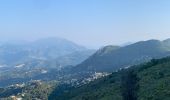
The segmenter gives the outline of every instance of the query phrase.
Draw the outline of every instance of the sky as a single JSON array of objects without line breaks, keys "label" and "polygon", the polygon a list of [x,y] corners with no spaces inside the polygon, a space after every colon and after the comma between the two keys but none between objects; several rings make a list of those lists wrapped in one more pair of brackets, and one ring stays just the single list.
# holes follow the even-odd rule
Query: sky
[{"label": "sky", "polygon": [[67,39],[79,44],[89,47],[93,48],[97,48],[101,46],[108,45],[119,45],[128,42],[134,42],[142,40],[155,39],[162,39],[170,38],[170,0],[0,0],[0,40],[26,40],[30,41],[50,37],[59,37]]}]

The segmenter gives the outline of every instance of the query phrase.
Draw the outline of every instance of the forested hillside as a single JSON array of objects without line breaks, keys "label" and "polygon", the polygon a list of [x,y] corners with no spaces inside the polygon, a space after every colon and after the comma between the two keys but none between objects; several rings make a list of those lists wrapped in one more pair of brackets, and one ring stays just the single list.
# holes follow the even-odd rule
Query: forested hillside
[{"label": "forested hillside", "polygon": [[134,66],[131,67],[131,68],[119,70],[118,72],[115,72],[108,76],[97,80],[86,85],[79,87],[74,87],[62,88],[62,86],[58,87],[55,91],[53,91],[49,97],[50,100],[170,100],[170,57],[165,58],[156,60],[154,59],[147,63],[142,64]]},{"label": "forested hillside", "polygon": [[169,55],[170,55],[170,40],[168,39],[163,41],[155,40],[141,41],[133,44],[122,47],[112,46],[107,46],[99,50],[93,55],[80,64],[75,67],[75,71],[87,71],[108,72],[112,72],[117,70],[120,68],[122,68],[145,62],[150,60],[154,58],[158,59],[159,58],[165,57]]}]

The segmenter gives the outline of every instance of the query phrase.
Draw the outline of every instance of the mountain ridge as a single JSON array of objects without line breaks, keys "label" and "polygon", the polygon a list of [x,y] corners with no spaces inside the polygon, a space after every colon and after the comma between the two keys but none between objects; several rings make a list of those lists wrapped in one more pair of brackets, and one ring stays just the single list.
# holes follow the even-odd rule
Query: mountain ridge
[{"label": "mountain ridge", "polygon": [[99,54],[95,53],[95,54],[91,56],[83,62],[75,67],[78,71],[84,70],[99,71],[107,71],[111,72],[119,69],[120,68],[126,67],[132,65],[141,63],[149,60],[153,58],[159,58],[164,57],[168,55],[170,55],[170,45],[167,44],[167,41],[170,41],[170,40],[166,40],[166,43],[163,41],[156,40],[152,39],[154,40],[143,41],[137,42],[133,44],[122,47],[117,48],[119,49],[114,49],[108,52],[109,53],[103,52],[103,53],[99,51],[107,51],[105,50],[100,50],[96,51],[101,53]]}]

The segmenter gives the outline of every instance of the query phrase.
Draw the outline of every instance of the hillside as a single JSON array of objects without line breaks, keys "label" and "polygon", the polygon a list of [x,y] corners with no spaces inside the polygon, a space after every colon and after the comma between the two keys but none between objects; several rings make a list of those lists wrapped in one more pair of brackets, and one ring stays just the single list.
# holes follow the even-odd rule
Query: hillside
[{"label": "hillside", "polygon": [[56,88],[56,89],[49,97],[50,100],[169,100],[170,98],[170,84],[169,86],[170,78],[170,66],[169,68],[170,62],[170,57],[165,58],[156,60],[154,59],[147,63],[142,64],[134,66],[128,69],[123,69],[117,72],[115,72],[108,76],[97,80],[86,85],[84,85],[80,87],[70,87],[66,88],[66,86]]},{"label": "hillside", "polygon": [[58,70],[65,67],[70,66],[76,65],[80,63],[86,59],[90,56],[95,52],[95,50],[87,49],[84,47],[67,40],[59,38],[45,38],[47,39],[43,39],[32,42],[23,42],[19,41],[17,42],[13,42],[3,43],[0,47],[0,87],[2,87],[18,83],[29,81],[32,79],[49,80],[58,78]]},{"label": "hillside", "polygon": [[13,85],[5,88],[0,88],[0,100],[47,100],[48,98],[49,93],[52,91],[53,87],[55,87],[55,84],[57,84],[57,82],[50,82],[46,83],[39,80],[34,80],[36,81],[32,81],[25,83]]},{"label": "hillside", "polygon": [[0,45],[0,65],[2,65],[11,66],[19,63],[23,63],[24,61],[35,60],[44,60],[55,59],[59,57],[69,55],[75,52],[85,51],[89,51],[85,47],[78,45],[70,41],[64,39],[58,38],[48,38],[44,39],[41,39],[36,41],[30,42],[17,43],[13,43],[13,41],[6,43],[2,43],[4,44]]},{"label": "hillside", "polygon": [[77,51],[67,55],[58,57],[55,59],[54,60],[59,64],[63,66],[69,65],[73,65],[74,66],[78,64],[79,64],[85,60],[93,54],[95,53],[95,50],[87,49],[89,50]]},{"label": "hillside", "polygon": [[132,65],[139,64],[143,62],[149,61],[150,59],[157,58],[166,57],[164,56],[170,55],[170,40],[168,39],[163,41],[155,40],[141,41],[133,44],[122,47],[118,47],[116,48],[111,46],[101,49],[87,59],[83,62],[75,67],[74,70],[75,71],[89,71],[106,72],[112,72],[117,70],[121,68],[127,67]]}]

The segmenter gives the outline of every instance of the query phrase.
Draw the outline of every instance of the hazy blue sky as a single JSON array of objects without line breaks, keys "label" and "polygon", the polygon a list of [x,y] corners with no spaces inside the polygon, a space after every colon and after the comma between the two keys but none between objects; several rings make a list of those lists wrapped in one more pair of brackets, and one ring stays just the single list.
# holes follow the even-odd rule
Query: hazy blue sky
[{"label": "hazy blue sky", "polygon": [[170,0],[0,0],[0,40],[16,39],[25,40],[32,40],[40,38],[51,37],[62,37],[83,45],[87,46],[96,47],[103,45],[110,44],[121,44],[125,42],[134,41],[144,40],[154,38],[161,39],[170,38]]}]

